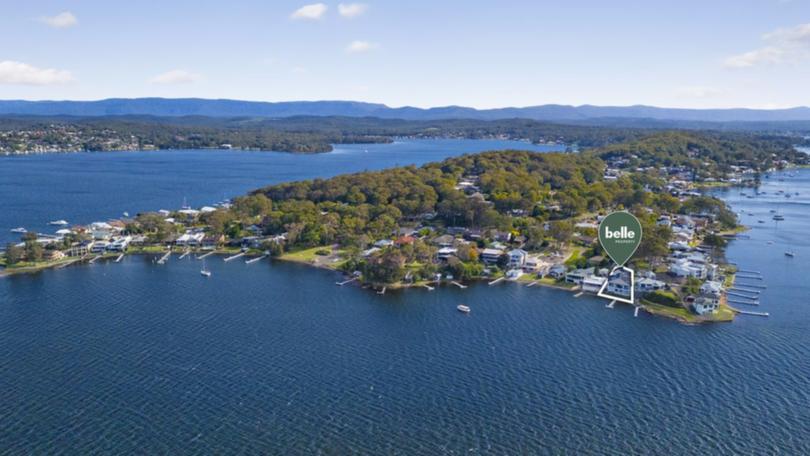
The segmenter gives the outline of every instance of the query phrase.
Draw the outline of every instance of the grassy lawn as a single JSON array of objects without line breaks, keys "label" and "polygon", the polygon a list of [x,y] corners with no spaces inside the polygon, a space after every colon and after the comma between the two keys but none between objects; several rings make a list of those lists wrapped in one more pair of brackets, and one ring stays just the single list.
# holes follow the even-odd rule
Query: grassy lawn
[{"label": "grassy lawn", "polygon": [[721,305],[717,313],[703,316],[699,316],[682,307],[672,307],[658,304],[642,299],[641,302],[645,309],[654,314],[674,318],[687,323],[720,322],[729,322],[734,319],[735,313],[727,306]]},{"label": "grassy lawn", "polygon": [[286,253],[278,258],[282,260],[290,261],[325,267],[332,269],[337,269],[347,261],[342,258],[344,251],[340,250],[333,251],[332,255],[319,255],[315,252],[326,249],[331,251],[331,247],[320,246],[307,249]]}]

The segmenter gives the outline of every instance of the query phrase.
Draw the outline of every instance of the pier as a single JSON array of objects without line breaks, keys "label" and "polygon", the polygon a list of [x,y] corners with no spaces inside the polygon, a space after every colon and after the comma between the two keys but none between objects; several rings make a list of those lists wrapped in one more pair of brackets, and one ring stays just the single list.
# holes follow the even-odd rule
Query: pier
[{"label": "pier", "polygon": [[119,263],[123,259],[125,255],[122,253],[115,259],[115,263]]},{"label": "pier", "polygon": [[89,261],[89,265],[90,264],[96,263],[94,262],[103,256],[104,255],[98,255],[94,257]]},{"label": "pier", "polygon": [[246,264],[251,264],[259,261],[267,257],[269,255],[263,255],[258,257],[250,259],[245,261]]},{"label": "pier", "polygon": [[506,279],[505,278],[505,277],[506,276],[495,279],[487,284],[491,286],[494,285]]},{"label": "pier", "polygon": [[768,312],[762,312],[748,311],[732,308],[732,310],[740,314],[747,315],[766,317],[770,317]]},{"label": "pier", "polygon": [[199,257],[198,255],[197,260],[201,260],[206,258],[214,254],[215,252],[216,251],[212,251],[200,256]]},{"label": "pier", "polygon": [[576,298],[581,297],[584,293],[584,291],[581,291],[573,296]]},{"label": "pier", "polygon": [[743,284],[739,283],[736,285],[743,286],[749,288],[765,289],[768,287],[764,285],[750,284]]},{"label": "pier", "polygon": [[422,286],[427,289],[429,290],[427,291],[433,291],[434,289],[434,287],[432,287],[426,284],[423,284]]},{"label": "pier", "polygon": [[762,280],[764,279],[760,276],[745,276],[737,275],[736,277],[740,279],[749,280]]},{"label": "pier", "polygon": [[744,305],[758,306],[760,305],[759,301],[756,300],[752,301],[745,301],[734,299],[729,298],[727,301],[730,303]]},{"label": "pier", "polygon": [[726,291],[729,296],[739,297],[737,298],[754,299],[758,299],[758,293],[757,293],[753,295],[749,293],[749,294],[738,292],[730,291]]},{"label": "pier", "polygon": [[347,280],[340,282],[336,282],[336,285],[341,286],[351,283],[359,279],[357,278],[359,277],[354,277]]},{"label": "pier", "polygon": [[749,293],[754,294],[760,294],[762,290],[749,289],[747,288],[733,287],[728,289],[731,291],[736,291]]},{"label": "pier", "polygon": [[386,291],[387,287],[383,287],[382,290],[377,292],[377,294],[382,295],[384,295]]},{"label": "pier", "polygon": [[157,262],[159,264],[165,264],[165,263],[169,258],[172,252],[170,250],[164,254]]},{"label": "pier", "polygon": [[229,262],[236,259],[243,257],[245,254],[246,253],[242,252],[235,255],[228,257],[224,259],[224,262]]},{"label": "pier", "polygon": [[184,258],[190,254],[190,250],[187,250],[182,253],[182,254],[179,258],[179,259],[183,259]]},{"label": "pier", "polygon": [[641,308],[640,306],[636,306],[635,309],[634,313],[634,317],[638,317],[639,311]]},{"label": "pier", "polygon": [[606,305],[606,309],[607,308],[613,309],[616,303],[616,300],[612,300],[609,304]]},{"label": "pier", "polygon": [[539,281],[536,280],[532,282],[527,285],[527,287],[532,287],[536,285]]},{"label": "pier", "polygon": [[461,289],[466,289],[467,287],[467,286],[460,283],[456,281],[452,281],[451,284],[455,285]]}]

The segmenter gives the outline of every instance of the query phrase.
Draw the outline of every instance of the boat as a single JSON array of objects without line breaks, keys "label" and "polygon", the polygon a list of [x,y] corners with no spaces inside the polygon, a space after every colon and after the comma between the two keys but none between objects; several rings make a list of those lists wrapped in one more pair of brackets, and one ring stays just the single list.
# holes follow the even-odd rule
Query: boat
[{"label": "boat", "polygon": [[27,231],[26,229],[22,227],[18,227],[18,228],[11,229],[11,232],[14,233],[23,234],[27,233]]},{"label": "boat", "polygon": [[56,226],[65,226],[69,224],[66,220],[60,219],[61,220],[52,221],[48,222],[49,225]]},{"label": "boat", "polygon": [[785,256],[790,257],[795,257],[795,252],[791,251],[786,251],[785,254]]},{"label": "boat", "polygon": [[469,307],[465,305],[461,304],[457,306],[457,310],[465,314],[470,313],[471,310],[470,307]]},{"label": "boat", "polygon": [[203,264],[201,270],[200,269],[200,274],[206,277],[210,277],[212,273],[211,272],[211,271],[206,268],[205,260],[203,258]]},{"label": "boat", "polygon": [[777,214],[773,216],[773,220],[777,221],[781,221],[785,220],[784,216],[780,214]]}]

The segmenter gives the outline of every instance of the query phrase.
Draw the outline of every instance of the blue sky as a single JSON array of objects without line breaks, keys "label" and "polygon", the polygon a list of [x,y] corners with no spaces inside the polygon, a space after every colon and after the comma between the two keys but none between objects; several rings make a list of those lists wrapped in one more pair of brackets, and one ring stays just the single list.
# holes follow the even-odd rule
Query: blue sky
[{"label": "blue sky", "polygon": [[614,105],[644,104],[675,107],[745,107],[768,108],[810,105],[810,0],[663,1],[591,0],[543,1],[329,1],[173,1],[169,2],[67,1],[0,1],[0,99],[91,99],[146,96],[228,98],[271,101],[345,99],[427,107],[457,104],[477,107],[524,106],[548,103]]}]

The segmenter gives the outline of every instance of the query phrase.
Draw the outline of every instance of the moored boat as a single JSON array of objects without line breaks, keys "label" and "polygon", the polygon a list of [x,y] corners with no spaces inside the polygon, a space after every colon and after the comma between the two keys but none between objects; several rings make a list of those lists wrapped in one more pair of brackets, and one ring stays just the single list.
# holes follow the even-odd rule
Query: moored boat
[{"label": "moored boat", "polygon": [[65,226],[69,224],[66,220],[60,219],[61,220],[52,221],[48,222],[49,225],[56,226]]},{"label": "moored boat", "polygon": [[457,310],[458,310],[463,313],[470,313],[471,310],[470,307],[469,307],[465,305],[461,304],[457,306]]},{"label": "moored boat", "polygon": [[11,229],[11,232],[14,233],[23,234],[27,233],[27,229],[26,229],[22,227],[18,227],[18,228]]}]

